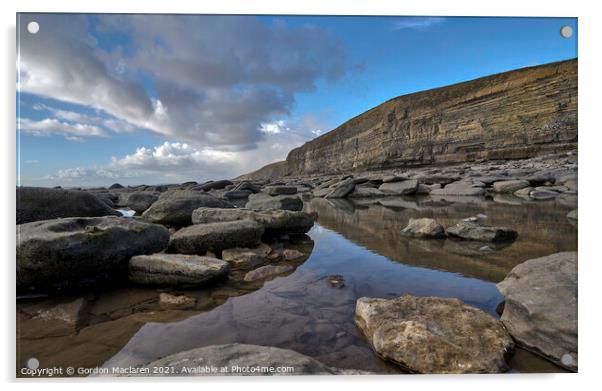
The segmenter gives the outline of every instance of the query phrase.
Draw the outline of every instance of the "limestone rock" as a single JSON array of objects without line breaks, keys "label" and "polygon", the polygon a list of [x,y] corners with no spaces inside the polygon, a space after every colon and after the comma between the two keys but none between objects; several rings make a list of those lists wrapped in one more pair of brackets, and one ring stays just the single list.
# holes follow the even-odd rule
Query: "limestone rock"
[{"label": "limestone rock", "polygon": [[505,298],[504,310],[501,319],[509,332],[518,344],[541,355],[570,370],[577,371],[578,361],[577,294],[577,252],[562,252],[524,262],[513,268],[504,280],[496,285]]},{"label": "limestone rock", "polygon": [[204,224],[218,222],[222,222],[244,220],[252,220],[257,222],[263,226],[266,234],[271,235],[289,234],[290,233],[300,234],[308,232],[314,224],[314,215],[300,211],[278,210],[255,211],[248,209],[241,208],[231,209],[209,208],[199,208],[194,211],[192,215],[192,220],[193,224]]},{"label": "limestone rock", "polygon": [[180,310],[195,309],[197,300],[192,297],[183,296],[178,296],[166,293],[160,293],[159,298],[159,304],[160,308],[165,309],[178,309]]},{"label": "limestone rock", "polygon": [[97,197],[89,192],[74,190],[55,189],[35,187],[17,187],[16,192],[16,223],[21,224],[36,221],[46,220],[69,217],[96,217],[113,215],[118,216],[120,214]]},{"label": "limestone rock", "polygon": [[414,179],[408,179],[410,180],[391,182],[383,183],[378,189],[384,193],[395,195],[410,195],[415,193],[417,189],[418,185],[418,181]]},{"label": "limestone rock", "polygon": [[508,369],[506,361],[515,345],[500,321],[479,309],[467,305],[457,299],[433,297],[417,297],[406,295],[399,298],[389,300],[363,297],[357,300],[355,318],[356,324],[368,339],[373,348],[381,357],[415,373],[494,373],[503,372]]},{"label": "limestone rock", "polygon": [[160,196],[159,200],[152,204],[142,215],[145,220],[166,225],[181,226],[191,225],[192,221],[191,217],[194,210],[201,207],[229,208],[233,208],[233,205],[226,201],[205,193],[197,191],[183,190],[176,190],[170,192],[164,193]]},{"label": "limestone rock", "polygon": [[376,198],[386,196],[382,191],[376,188],[365,186],[355,186],[354,190],[348,195],[348,198]]},{"label": "limestone rock", "polygon": [[261,243],[257,248],[235,248],[223,250],[222,255],[222,260],[226,261],[235,269],[241,269],[246,270],[255,268],[267,262],[268,261],[267,257],[273,251],[268,245]]},{"label": "limestone rock", "polygon": [[171,236],[168,248],[170,252],[185,254],[204,254],[208,251],[219,252],[225,249],[237,247],[253,247],[257,246],[264,231],[264,227],[254,221],[247,220],[234,221],[193,225],[181,229]]},{"label": "limestone rock", "polygon": [[140,192],[135,192],[131,194],[127,197],[126,205],[137,213],[140,214],[149,208],[152,204],[158,200],[159,196],[156,192],[150,192],[142,191]]},{"label": "limestone rock", "polygon": [[244,278],[244,281],[249,282],[254,282],[290,272],[290,271],[294,270],[294,267],[290,265],[267,265],[258,268],[247,273]]},{"label": "limestone rock", "polygon": [[140,254],[150,254],[163,250],[167,245],[169,238],[169,231],[163,226],[129,218],[111,217],[71,218],[33,222],[17,226],[17,287],[34,287],[43,289],[60,287],[64,285],[76,285],[83,281],[109,274],[125,268],[130,257]]},{"label": "limestone rock", "polygon": [[228,263],[215,258],[192,255],[173,254],[157,253],[158,254],[134,256],[129,260],[129,280],[137,284],[145,285],[168,286],[201,286],[209,282],[227,274],[229,270]]},{"label": "limestone rock", "polygon": [[408,225],[403,229],[401,233],[406,236],[418,238],[440,238],[445,237],[445,233],[444,229],[436,220],[428,218],[420,218],[418,219],[410,218]]},{"label": "limestone rock", "polygon": [[297,194],[298,191],[296,186],[269,186],[262,190],[271,196],[284,195],[290,195]]},{"label": "limestone rock", "polygon": [[271,196],[266,193],[258,193],[250,196],[245,208],[262,211],[272,209],[276,209],[298,211],[302,210],[303,206],[302,200],[296,195],[285,195]]},{"label": "limestone rock", "polygon": [[512,193],[523,188],[529,187],[530,183],[525,180],[508,180],[504,181],[493,182],[493,191],[499,193]]},{"label": "limestone rock", "polygon": [[344,198],[351,193],[355,189],[356,183],[355,179],[352,177],[345,179],[333,186],[332,190],[327,193],[325,197],[328,198]]},{"label": "limestone rock", "polygon": [[199,190],[207,191],[212,190],[218,190],[223,189],[230,185],[234,185],[231,181],[227,180],[220,180],[216,181],[211,181],[196,187]]},{"label": "limestone rock", "polygon": [[474,183],[467,181],[457,181],[446,185],[442,188],[436,189],[437,188],[430,190],[430,195],[451,196],[481,196],[486,194],[486,190],[481,187],[474,186]]},{"label": "limestone rock", "polygon": [[446,232],[448,235],[467,240],[471,240],[487,242],[501,242],[514,240],[519,235],[516,231],[510,228],[504,227],[496,227],[482,226],[475,222],[469,221],[460,221],[457,225],[447,228]]}]

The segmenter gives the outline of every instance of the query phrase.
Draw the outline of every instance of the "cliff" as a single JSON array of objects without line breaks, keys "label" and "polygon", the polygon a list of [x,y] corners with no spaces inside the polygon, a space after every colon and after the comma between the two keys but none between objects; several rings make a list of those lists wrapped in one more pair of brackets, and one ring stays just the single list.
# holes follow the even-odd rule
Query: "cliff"
[{"label": "cliff", "polygon": [[401,96],[388,101],[346,122],[337,128],[291,151],[286,159],[288,175],[347,172],[431,164],[440,164],[487,159],[513,159],[534,157],[543,154],[577,148],[577,59],[510,71],[453,85]]},{"label": "cliff", "polygon": [[273,163],[269,164],[255,171],[240,176],[234,179],[237,180],[264,180],[277,177],[286,176],[288,172],[287,164],[286,160]]}]

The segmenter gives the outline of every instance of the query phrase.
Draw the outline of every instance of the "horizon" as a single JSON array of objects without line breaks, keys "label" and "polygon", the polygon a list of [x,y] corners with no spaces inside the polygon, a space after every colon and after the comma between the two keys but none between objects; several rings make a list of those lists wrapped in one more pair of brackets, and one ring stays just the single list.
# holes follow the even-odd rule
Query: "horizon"
[{"label": "horizon", "polygon": [[[175,183],[233,178],[286,158],[289,151],[332,130],[352,118],[388,100],[401,96],[527,67],[577,58],[577,18],[297,16],[250,16],[79,14],[23,14],[18,14],[18,120],[17,186],[97,187],[119,182],[123,185]],[[572,26],[575,33],[571,39],[563,39],[558,32],[564,24]],[[40,23],[38,34],[27,33],[26,26],[31,19]],[[441,58],[449,60],[441,67]]]}]

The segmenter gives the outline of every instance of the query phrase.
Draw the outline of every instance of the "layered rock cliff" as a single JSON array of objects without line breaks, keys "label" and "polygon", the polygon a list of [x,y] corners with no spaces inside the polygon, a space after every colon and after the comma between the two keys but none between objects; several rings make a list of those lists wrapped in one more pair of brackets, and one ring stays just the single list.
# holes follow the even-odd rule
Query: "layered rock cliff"
[{"label": "layered rock cliff", "polygon": [[401,96],[388,101],[346,122],[337,128],[291,151],[286,159],[288,175],[347,172],[362,170],[372,170],[419,165],[460,162],[484,159],[512,159],[525,158],[577,148],[577,59],[515,70],[453,85]]}]

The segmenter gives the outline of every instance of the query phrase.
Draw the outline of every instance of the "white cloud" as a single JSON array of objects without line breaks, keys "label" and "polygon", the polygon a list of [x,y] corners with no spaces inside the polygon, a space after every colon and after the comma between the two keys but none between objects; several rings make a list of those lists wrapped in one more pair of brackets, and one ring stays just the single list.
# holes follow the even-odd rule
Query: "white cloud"
[{"label": "white cloud", "polygon": [[442,24],[446,19],[442,17],[404,17],[403,19],[394,21],[391,28],[394,31],[406,29],[424,30],[435,25]]},{"label": "white cloud", "polygon": [[82,137],[107,137],[106,133],[98,126],[79,123],[71,123],[64,121],[60,121],[54,118],[48,118],[38,121],[25,118],[18,120],[18,130],[28,134],[40,136],[46,136],[55,135],[64,136],[67,140],[76,141],[80,141]]},{"label": "white cloud", "polygon": [[[268,135],[260,130],[260,124],[289,116],[297,93],[311,91],[319,79],[333,79],[342,75],[347,68],[345,54],[340,43],[325,31],[313,26],[290,27],[283,22],[266,24],[253,17],[181,15],[102,15],[96,28],[104,34],[119,32],[127,34],[129,49],[117,48],[109,52],[99,47],[89,34],[89,19],[77,14],[36,14],[36,19],[44,29],[44,34],[28,34],[22,31],[19,49],[19,74],[21,91],[85,106],[102,112],[131,127],[145,128],[172,139],[193,143],[198,146],[219,147],[233,146],[252,148]],[[56,111],[56,119],[109,127],[107,123],[96,123],[90,118],[77,118],[77,113]],[[142,80],[150,81],[152,94]],[[113,123],[113,130],[122,128]]]}]

